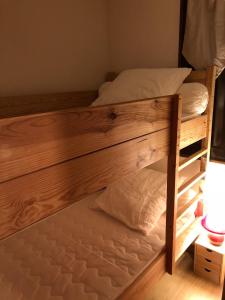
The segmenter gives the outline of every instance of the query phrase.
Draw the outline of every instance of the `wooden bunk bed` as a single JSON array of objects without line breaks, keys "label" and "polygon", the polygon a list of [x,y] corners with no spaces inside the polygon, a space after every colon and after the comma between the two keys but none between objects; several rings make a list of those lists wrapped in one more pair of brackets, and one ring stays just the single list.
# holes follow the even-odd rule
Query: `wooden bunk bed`
[{"label": "wooden bunk bed", "polygon": [[[165,272],[173,273],[176,261],[197,236],[199,219],[178,236],[176,236],[176,220],[192,205],[196,204],[200,198],[200,194],[184,205],[179,205],[179,197],[197,182],[204,178],[209,155],[215,78],[215,68],[211,67],[206,71],[193,71],[186,81],[191,82],[201,82],[208,87],[210,97],[207,111],[202,115],[185,122],[181,122],[182,101],[178,95],[157,98],[127,103],[97,107],[78,107],[82,105],[88,105],[96,98],[97,92],[70,93],[41,96],[4,98],[0,99],[0,142],[0,239],[4,239],[34,223],[55,213],[88,195],[101,190],[114,181],[121,177],[150,165],[169,155],[168,172],[168,187],[166,237],[166,248],[156,260],[137,279],[118,299],[141,299],[141,295]],[[201,172],[178,189],[178,172],[197,159],[201,159]],[[202,149],[184,161],[180,162],[180,150],[202,139]]]}]

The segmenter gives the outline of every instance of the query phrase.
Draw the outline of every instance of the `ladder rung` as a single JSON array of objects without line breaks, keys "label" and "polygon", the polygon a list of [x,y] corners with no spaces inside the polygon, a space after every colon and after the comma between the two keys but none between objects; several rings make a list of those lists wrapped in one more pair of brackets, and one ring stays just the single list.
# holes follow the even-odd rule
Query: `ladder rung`
[{"label": "ladder rung", "polygon": [[181,162],[179,167],[178,170],[179,171],[183,170],[186,167],[199,158],[206,154],[207,154],[208,150],[206,149],[202,150],[201,150],[195,153],[187,158]]},{"label": "ladder rung", "polygon": [[193,177],[181,186],[178,190],[177,198],[178,197],[182,196],[186,191],[187,191],[194,185],[203,178],[205,177],[206,173],[207,172],[203,171],[199,173]]},{"label": "ladder rung", "polygon": [[199,192],[201,193],[199,193],[189,201],[188,202],[184,204],[179,207],[178,208],[177,215],[177,219],[179,218],[190,209],[193,205],[197,203],[202,199],[203,195],[203,193]]},{"label": "ladder rung", "polygon": [[176,262],[178,259],[187,249],[197,237],[200,234],[201,230],[201,218],[199,217],[200,218],[196,218],[191,225],[190,225],[183,231],[177,236],[176,243]]}]

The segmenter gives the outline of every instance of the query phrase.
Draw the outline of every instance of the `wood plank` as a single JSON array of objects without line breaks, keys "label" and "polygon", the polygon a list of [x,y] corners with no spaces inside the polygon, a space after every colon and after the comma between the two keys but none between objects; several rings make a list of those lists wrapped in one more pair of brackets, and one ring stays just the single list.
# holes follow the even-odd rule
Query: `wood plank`
[{"label": "wood plank", "polygon": [[206,131],[207,133],[206,137],[203,141],[202,144],[202,148],[206,148],[209,150],[206,156],[206,158],[202,158],[201,161],[201,170],[205,172],[210,158],[211,139],[212,131],[212,122],[213,118],[214,102],[215,85],[216,79],[216,66],[211,66],[213,67],[209,67],[207,71],[206,84],[207,87],[209,92],[209,101],[207,109],[204,114],[207,116],[207,127]]},{"label": "wood plank", "polygon": [[73,109],[37,115],[5,119],[0,120],[0,137],[1,141],[0,148],[0,182],[6,181],[50,166],[106,147],[156,131],[169,127],[169,123],[171,103],[177,96],[165,97],[128,103],[90,108],[77,109]]},{"label": "wood plank", "polygon": [[207,71],[205,70],[195,70],[197,71],[192,71],[188,77],[186,78],[184,82],[187,83],[198,82],[203,84],[206,85],[206,83]]},{"label": "wood plank", "polygon": [[176,246],[176,262],[181,256],[194,241],[198,236],[200,234],[201,226],[201,218],[196,218],[194,222],[187,228],[177,237]]},{"label": "wood plank", "polygon": [[196,118],[182,123],[181,126],[181,132],[180,145],[180,149],[182,149],[206,137],[207,133],[207,116],[205,115],[197,117]]},{"label": "wood plank", "polygon": [[162,276],[165,272],[166,257],[165,252],[164,252],[159,255],[157,259],[155,259],[151,265],[136,279],[132,285],[127,288],[123,294],[119,297],[118,296],[118,300],[137,300],[144,299],[144,297],[151,289],[154,285]]},{"label": "wood plank", "polygon": [[187,209],[189,209],[194,205],[198,203],[202,198],[203,197],[203,193],[198,193],[200,194],[197,194],[194,198],[190,200],[185,202],[184,204],[179,204],[178,202],[178,207],[177,218],[183,217],[181,216],[189,210]]},{"label": "wood plank", "polygon": [[12,180],[0,184],[0,238],[3,238],[23,228],[68,206],[83,197],[100,190],[121,177],[137,171],[155,162],[168,155],[169,135],[168,128],[142,137],[86,155],[77,158]]},{"label": "wood plank", "polygon": [[208,149],[204,149],[202,150],[202,149],[192,155],[186,158],[182,161],[180,163],[179,167],[179,171],[183,170],[185,168],[198,159],[203,156],[208,152]]},{"label": "wood plank", "polygon": [[41,113],[71,108],[74,107],[88,106],[97,98],[98,92],[96,91],[86,91],[82,92],[73,92],[59,93],[43,95],[36,95],[18,96],[4,97],[0,97],[0,118],[5,118],[26,115]]},{"label": "wood plank", "polygon": [[177,208],[177,200],[178,178],[179,157],[180,139],[181,120],[182,112],[182,102],[180,97],[178,101],[173,103],[174,107],[172,111],[171,117],[170,136],[170,143],[168,161],[167,184],[167,201],[166,224],[166,269],[168,273],[173,274],[175,267],[175,262],[176,240],[176,230]]},{"label": "wood plank", "polygon": [[178,192],[177,196],[178,198],[184,194],[186,192],[194,185],[198,182],[205,177],[206,174],[207,173],[202,171],[200,172],[191,178],[178,189]]}]

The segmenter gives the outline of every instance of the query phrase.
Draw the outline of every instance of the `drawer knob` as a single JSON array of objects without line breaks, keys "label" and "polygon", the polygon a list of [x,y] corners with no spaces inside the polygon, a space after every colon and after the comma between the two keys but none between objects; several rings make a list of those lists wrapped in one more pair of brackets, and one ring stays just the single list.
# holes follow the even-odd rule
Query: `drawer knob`
[{"label": "drawer knob", "polygon": [[210,263],[213,262],[209,259],[205,258],[206,261]]},{"label": "drawer knob", "polygon": [[212,271],[206,268],[204,270],[209,273]]}]

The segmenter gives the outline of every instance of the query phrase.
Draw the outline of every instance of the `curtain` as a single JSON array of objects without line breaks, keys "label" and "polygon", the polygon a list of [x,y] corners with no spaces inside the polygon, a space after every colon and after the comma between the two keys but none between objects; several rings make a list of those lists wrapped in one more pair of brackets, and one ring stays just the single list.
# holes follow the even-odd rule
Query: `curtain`
[{"label": "curtain", "polygon": [[196,69],[202,69],[214,64],[218,67],[218,76],[225,67],[225,0],[188,0],[186,24],[185,34],[183,48],[183,54],[187,61]]}]

